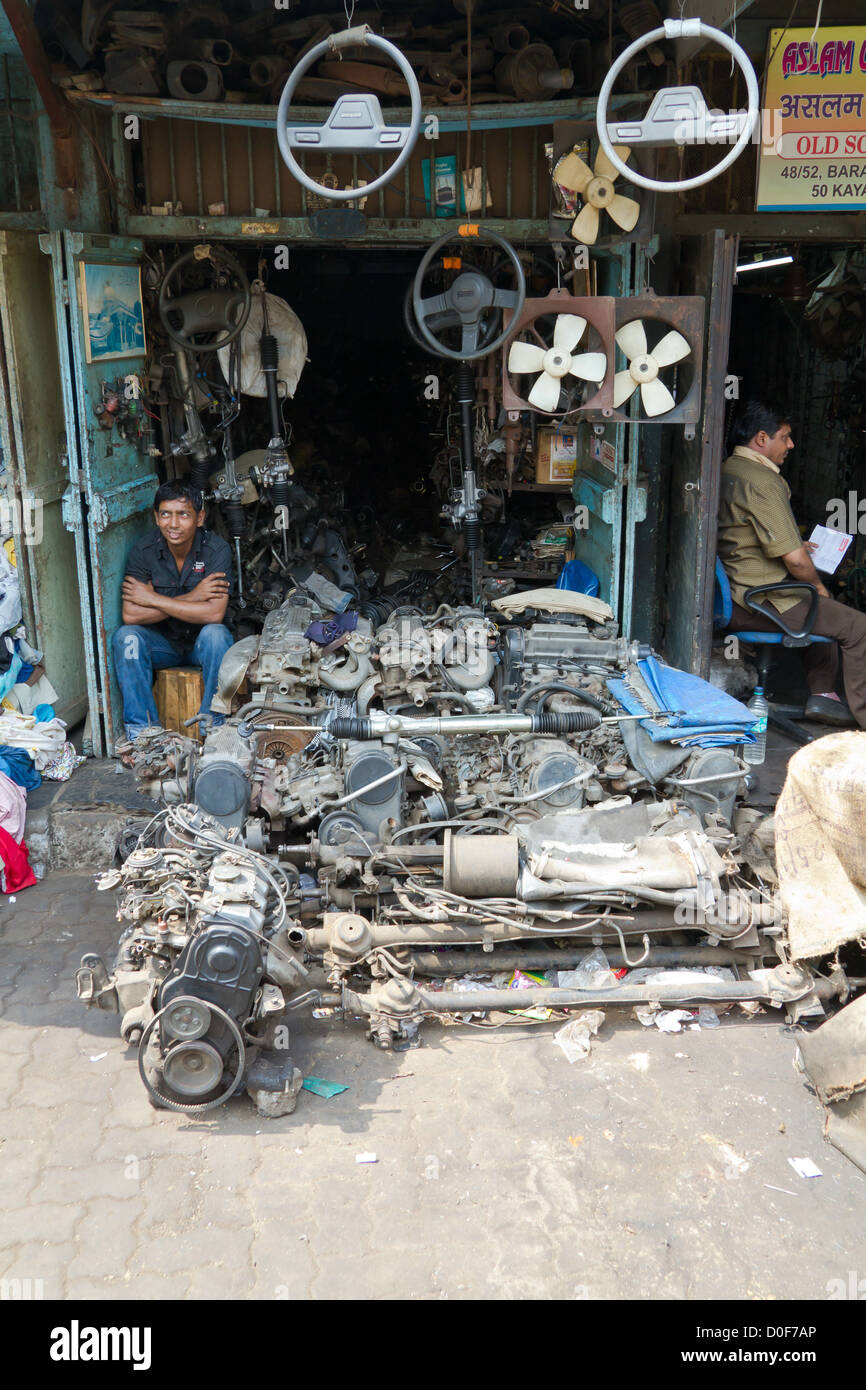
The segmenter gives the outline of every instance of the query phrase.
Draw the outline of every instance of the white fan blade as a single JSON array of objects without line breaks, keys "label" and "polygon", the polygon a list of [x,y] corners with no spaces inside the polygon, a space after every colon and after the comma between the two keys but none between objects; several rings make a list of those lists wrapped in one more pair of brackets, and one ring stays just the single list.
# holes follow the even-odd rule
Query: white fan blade
[{"label": "white fan blade", "polygon": [[625,403],[637,388],[637,383],[635,383],[629,371],[617,372],[614,379],[614,395],[613,399],[614,407],[618,408]]},{"label": "white fan blade", "polygon": [[640,204],[635,200],[616,193],[607,206],[607,211],[614,222],[623,230],[632,231],[638,221],[640,213]]},{"label": "white fan blade", "polygon": [[[615,180],[621,172],[616,169],[602,149],[599,149],[595,160],[594,169],[595,174]],[[618,157],[625,163],[628,159],[630,154],[630,147],[622,145],[614,145],[613,148]]]},{"label": "white fan blade", "polygon": [[561,314],[556,317],[553,339],[553,346],[570,354],[580,341],[586,327],[586,320],[578,315],[570,314]]},{"label": "white fan blade", "polygon": [[561,384],[559,379],[552,376],[548,372],[543,372],[536,381],[527,399],[529,403],[544,412],[551,413],[556,411],[559,403]]},{"label": "white fan blade", "polygon": [[557,183],[575,192],[581,192],[593,178],[593,172],[586,163],[575,154],[571,152],[558,161],[554,169],[554,177]]},{"label": "white fan blade", "polygon": [[606,354],[599,352],[589,352],[573,357],[569,370],[570,374],[585,380],[597,383],[603,381],[607,368]]},{"label": "white fan blade", "polygon": [[599,210],[587,202],[583,207],[572,225],[571,231],[574,238],[585,245],[593,245],[597,239],[599,226]]},{"label": "white fan blade", "polygon": [[676,403],[674,398],[668,389],[658,378],[641,385],[641,395],[644,411],[651,417],[665,413],[674,407]]},{"label": "white fan blade", "polygon": [[541,371],[544,365],[545,351],[540,346],[520,341],[516,341],[511,344],[508,359],[508,370],[517,374]]},{"label": "white fan blade", "polygon": [[678,332],[673,330],[664,336],[652,351],[652,356],[660,367],[670,366],[688,356],[690,352],[690,346],[687,340]]},{"label": "white fan blade", "polygon": [[623,326],[615,335],[616,341],[628,360],[643,356],[647,353],[647,341],[643,323],[638,319]]}]

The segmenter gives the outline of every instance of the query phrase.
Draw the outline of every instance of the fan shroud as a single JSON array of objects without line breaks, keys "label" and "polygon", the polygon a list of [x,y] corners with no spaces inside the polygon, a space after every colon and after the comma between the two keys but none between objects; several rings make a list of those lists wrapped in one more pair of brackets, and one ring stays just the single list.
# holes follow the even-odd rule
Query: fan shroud
[{"label": "fan shroud", "polygon": [[[649,289],[643,295],[615,299],[615,332],[637,319],[646,325],[650,353],[664,335],[672,330],[680,333],[689,343],[690,353],[682,368],[689,373],[685,390],[681,390],[675,406],[665,413],[650,417],[642,410],[639,389],[619,408],[606,412],[587,407],[584,413],[604,422],[635,423],[646,425],[684,424],[689,438],[701,416],[706,305],[702,296],[659,296]],[[614,353],[615,372],[628,366],[624,355],[617,346]],[[674,379],[671,374],[676,368],[663,368],[661,379],[670,388]]]},{"label": "fan shroud", "polygon": [[[525,410],[554,419],[574,415],[584,415],[591,410],[606,420],[613,415],[613,386],[615,351],[615,299],[602,296],[576,297],[563,290],[555,290],[543,298],[527,299],[518,320],[512,324],[502,350],[502,374],[503,406],[513,416]],[[605,376],[583,405],[573,407],[567,411],[542,411],[516,392],[518,377],[513,380],[508,368],[508,355],[513,342],[523,335],[540,347],[549,349],[556,317],[564,314],[578,316],[586,320],[587,326],[575,351],[575,355],[595,351],[605,352],[606,360]],[[535,328],[535,323],[543,319],[550,319],[546,335]],[[525,382],[536,374],[531,373],[524,377]],[[578,382],[578,378],[570,376],[569,381]]]}]

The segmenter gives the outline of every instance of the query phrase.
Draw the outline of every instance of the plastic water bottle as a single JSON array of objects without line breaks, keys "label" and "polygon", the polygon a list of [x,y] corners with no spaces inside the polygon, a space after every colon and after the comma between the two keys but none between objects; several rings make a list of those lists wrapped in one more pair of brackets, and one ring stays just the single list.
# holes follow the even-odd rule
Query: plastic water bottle
[{"label": "plastic water bottle", "polygon": [[742,751],[744,761],[750,765],[761,765],[765,762],[767,729],[769,708],[768,701],[759,685],[748,703],[748,707],[755,717],[751,728],[755,736],[755,743],[744,743]]}]

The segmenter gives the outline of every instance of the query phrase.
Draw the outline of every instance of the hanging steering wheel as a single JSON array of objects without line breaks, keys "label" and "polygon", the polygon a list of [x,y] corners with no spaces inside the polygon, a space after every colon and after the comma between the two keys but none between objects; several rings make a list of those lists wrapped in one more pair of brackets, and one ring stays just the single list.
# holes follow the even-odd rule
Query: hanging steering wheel
[{"label": "hanging steering wheel", "polygon": [[[615,169],[633,184],[653,191],[680,192],[705,185],[725,170],[737,159],[751,139],[761,108],[757,77],[751,62],[742,47],[727,34],[696,19],[675,20],[667,19],[662,26],[647,33],[623,50],[606,75],[599,94],[596,111],[597,132],[601,149]],[[657,93],[645,118],[637,122],[617,121],[608,126],[608,105],[615,81],[633,56],[658,40],[697,37],[713,41],[728,51],[739,66],[746,83],[748,106],[744,119],[738,112],[713,118],[698,88],[689,86],[664,89]],[[742,124],[735,146],[711,169],[691,178],[675,181],[663,181],[646,176],[624,163],[615,145],[639,146],[726,142],[736,126]]]},{"label": "hanging steering wheel", "polygon": [[[251,288],[247,275],[233,256],[222,248],[209,247],[205,256],[193,250],[177,258],[168,269],[161,285],[158,306],[160,321],[167,335],[174,344],[192,353],[210,352],[227,346],[241,333],[249,315],[251,304]],[[192,290],[173,298],[169,292],[171,284],[185,268],[194,265],[200,266],[205,261],[211,262],[216,286]],[[230,278],[234,283],[233,287],[227,283]]]},{"label": "hanging steering wheel", "polygon": [[[476,224],[467,224],[439,239],[428,248],[417,270],[412,287],[412,305],[418,329],[427,347],[437,355],[460,361],[470,361],[482,358],[504,345],[512,324],[522,311],[526,293],[526,283],[522,265],[515,249],[499,234]],[[464,241],[469,238],[490,241],[504,251],[514,272],[517,290],[496,289],[488,276],[473,267],[463,270],[443,293],[422,299],[422,285],[427,270],[440,251],[458,237]],[[432,325],[444,326],[440,315],[455,315],[454,324],[463,327],[460,351],[445,346],[431,330]],[[492,308],[512,310],[511,321],[490,341],[483,323],[484,311]]]},{"label": "hanging steering wheel", "polygon": [[[277,113],[277,138],[281,156],[292,174],[307,190],[334,201],[353,201],[369,195],[389,183],[409,159],[418,137],[422,116],[422,98],[417,78],[409,62],[395,45],[373,33],[367,24],[329,37],[312,48],[293,69],[282,92]],[[407,82],[412,106],[409,127],[390,127],[385,124],[378,98],[371,94],[345,94],[337,100],[326,122],[319,126],[305,125],[293,127],[288,124],[289,107],[298,85],[306,72],[327,54],[338,55],[341,49],[371,46],[393,59]],[[330,188],[313,180],[301,167],[293,152],[299,149],[331,154],[386,153],[399,150],[397,159],[386,172],[359,188],[346,190]]]},{"label": "hanging steering wheel", "polygon": [[[414,315],[412,298],[414,285],[410,283],[407,287],[403,302],[403,317],[406,330],[413,343],[424,352],[428,351],[428,345],[421,336]],[[435,334],[442,330],[460,326],[460,318],[458,312],[449,310],[441,314],[432,313],[427,324]],[[486,326],[482,325],[481,338],[479,344],[486,354],[498,333],[498,314],[492,309],[488,314]]]}]

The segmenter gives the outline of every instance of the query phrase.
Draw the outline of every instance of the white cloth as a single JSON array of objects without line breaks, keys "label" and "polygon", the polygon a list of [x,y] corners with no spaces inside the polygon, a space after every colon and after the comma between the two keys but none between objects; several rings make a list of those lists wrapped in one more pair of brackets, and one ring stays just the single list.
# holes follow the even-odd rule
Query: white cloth
[{"label": "white cloth", "polygon": [[4,708],[0,714],[0,745],[22,748],[31,756],[38,771],[54,759],[61,750],[66,740],[66,724],[58,718],[47,721],[39,722],[32,716],[26,716]]},{"label": "white cloth", "polygon": [[493,601],[491,607],[509,617],[529,607],[552,613],[578,613],[597,622],[602,622],[613,618],[613,613],[609,606],[598,598],[569,590],[550,588],[540,588],[516,593]]},{"label": "white cloth", "polygon": [[21,842],[24,832],[26,808],[26,793],[22,788],[4,773],[0,771],[0,827],[8,833],[17,843]]},{"label": "white cloth", "polygon": [[[301,321],[285,300],[267,292],[264,297],[267,303],[268,331],[277,339],[279,349],[277,377],[279,394],[293,397],[307,357],[307,338]],[[240,390],[245,394],[265,398],[267,394],[266,378],[261,366],[260,341],[263,331],[262,294],[254,292],[249,316],[237,343],[219,350],[218,357],[225,379],[229,380],[231,353],[238,346],[240,353]]]}]

